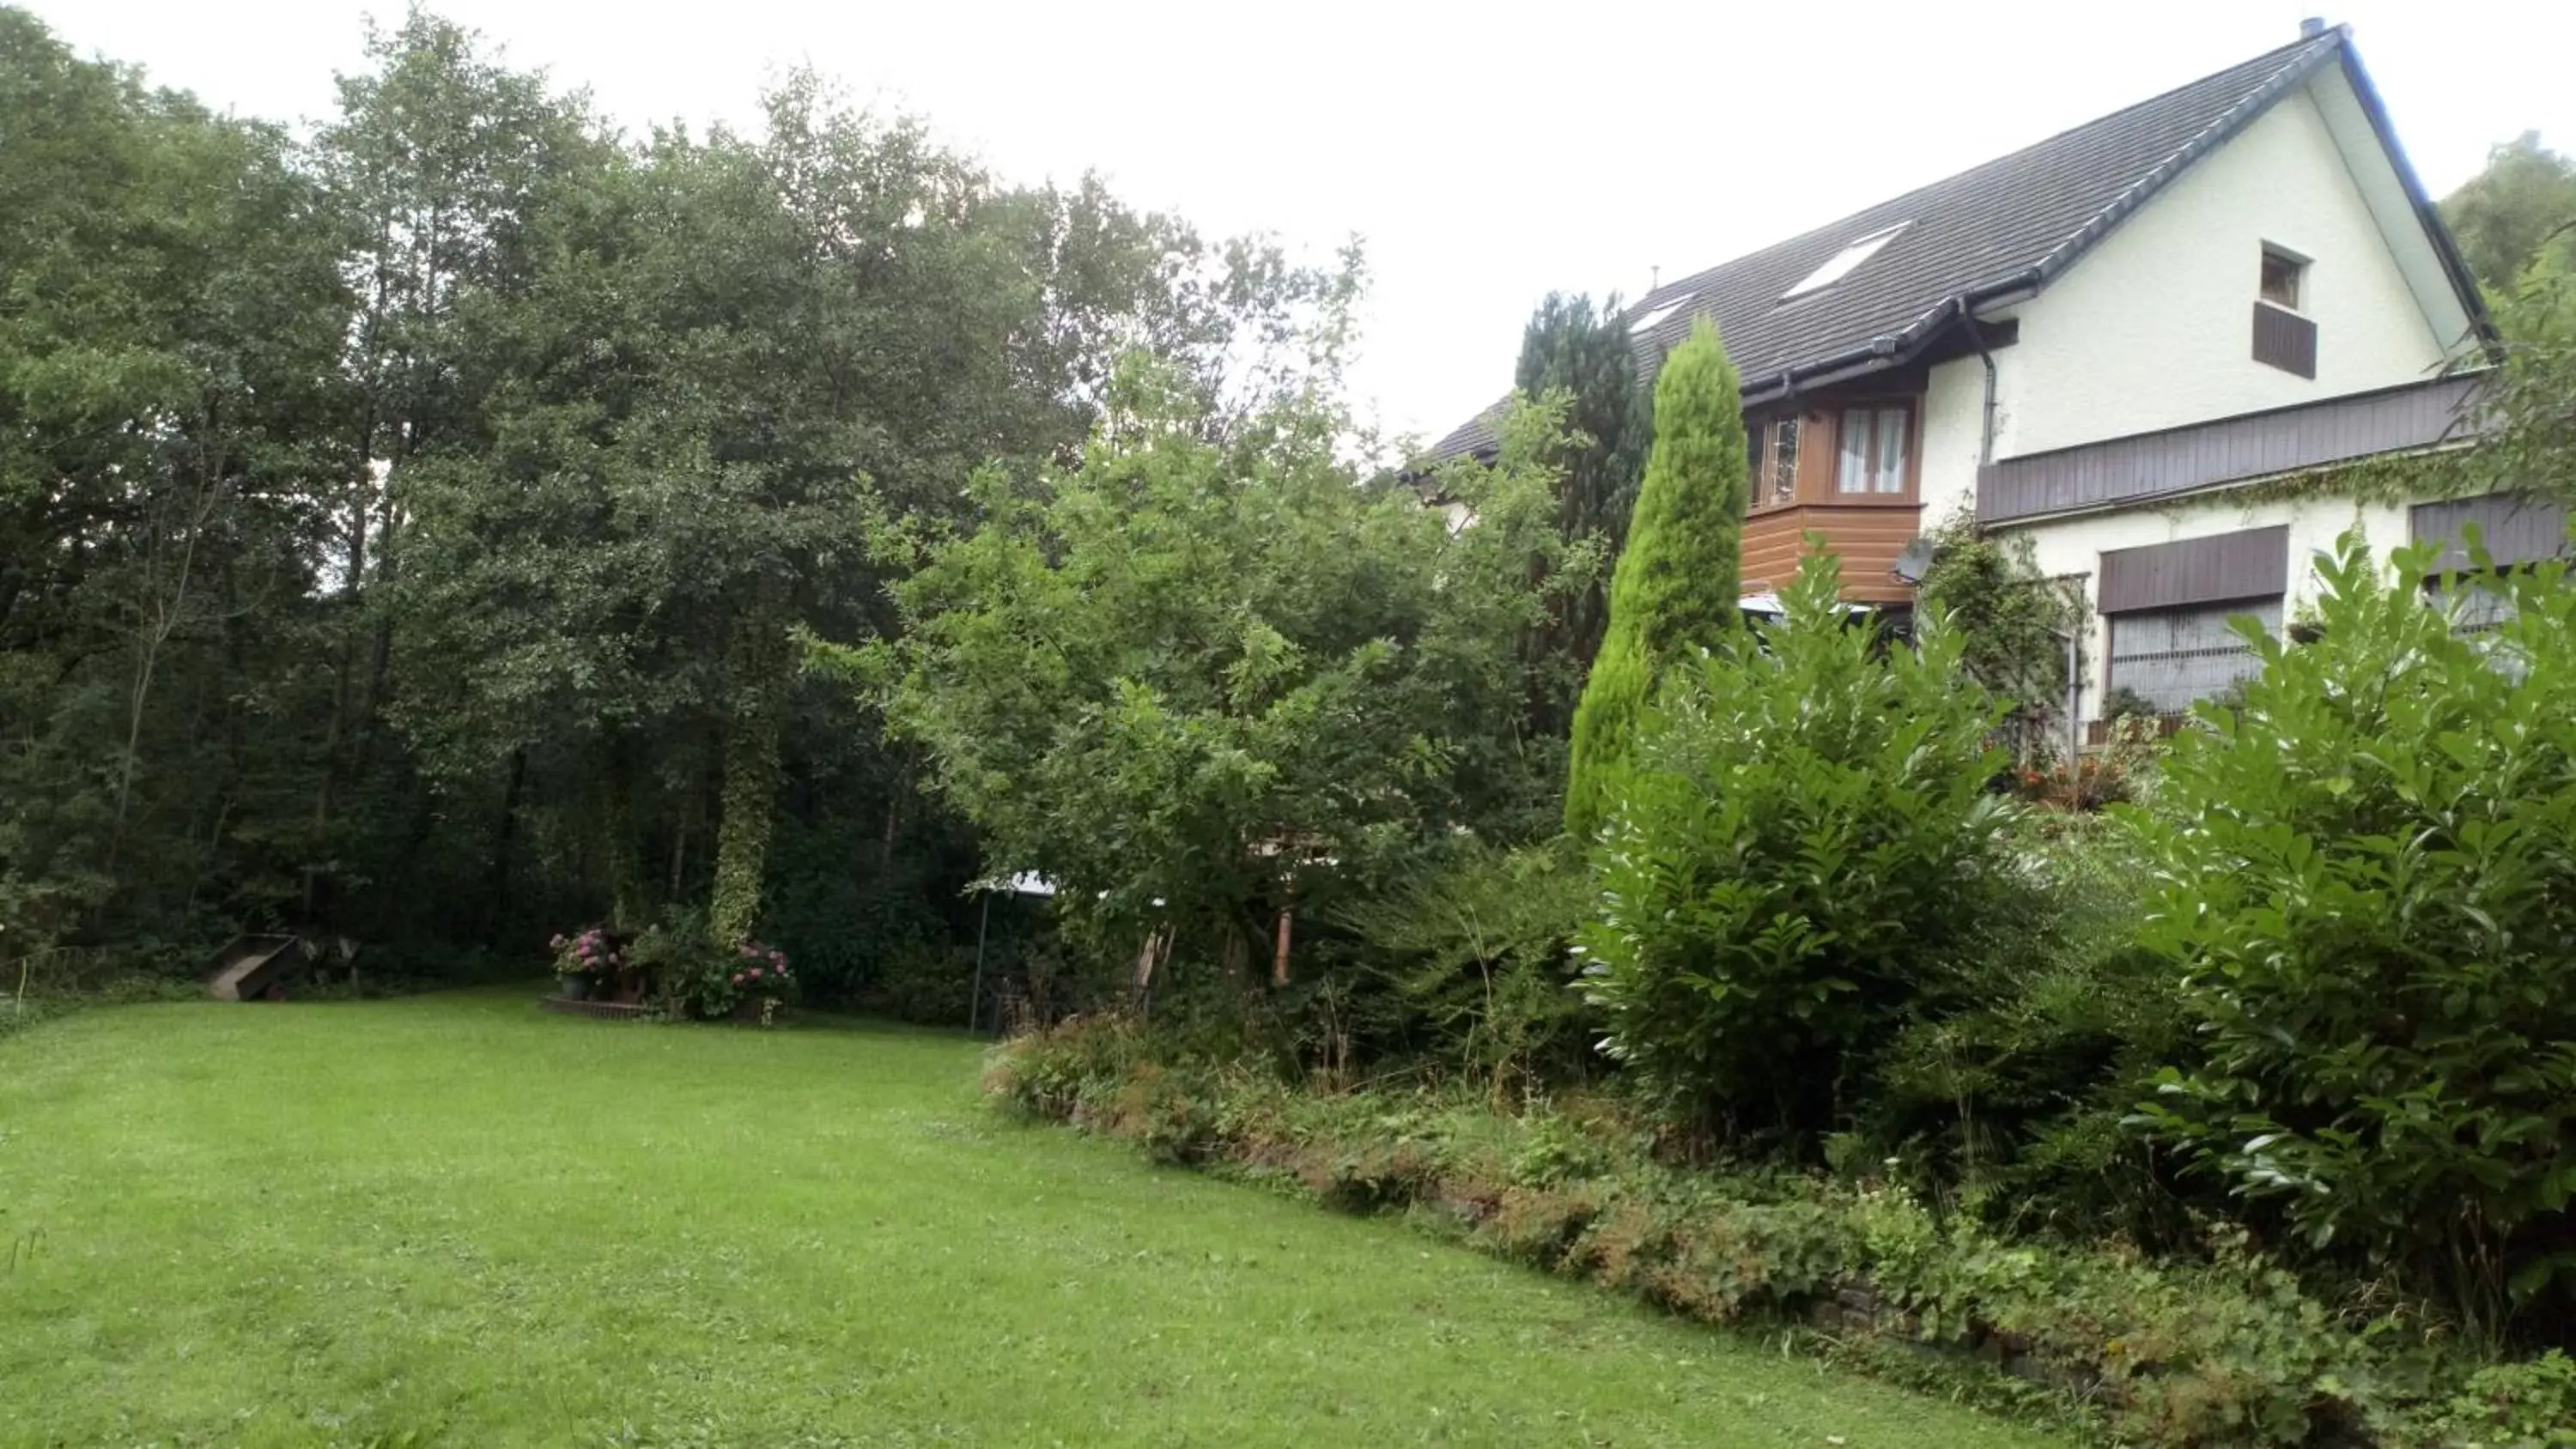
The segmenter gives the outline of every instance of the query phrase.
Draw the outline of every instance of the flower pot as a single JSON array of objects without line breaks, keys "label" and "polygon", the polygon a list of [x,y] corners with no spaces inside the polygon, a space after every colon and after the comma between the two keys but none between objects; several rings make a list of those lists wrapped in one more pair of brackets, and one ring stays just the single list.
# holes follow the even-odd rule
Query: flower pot
[{"label": "flower pot", "polygon": [[572,1000],[588,1000],[592,992],[592,979],[587,973],[566,973],[559,975],[560,996]]}]

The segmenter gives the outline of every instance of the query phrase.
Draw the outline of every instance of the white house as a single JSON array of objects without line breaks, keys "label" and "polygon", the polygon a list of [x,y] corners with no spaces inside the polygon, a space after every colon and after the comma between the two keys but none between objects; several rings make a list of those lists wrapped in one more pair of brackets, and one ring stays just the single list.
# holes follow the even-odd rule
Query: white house
[{"label": "white house", "polygon": [[[1784,583],[1812,530],[1842,557],[1850,598],[1889,608],[1911,603],[1909,543],[1958,512],[2031,539],[2042,571],[2080,583],[2089,605],[2080,715],[2098,715],[2106,691],[2129,690],[2168,710],[2227,686],[2251,661],[2222,620],[2250,612],[2281,628],[2309,586],[2309,557],[2357,522],[2379,549],[2478,519],[2501,562],[2557,550],[2560,524],[2503,500],[2360,503],[2351,492],[2291,483],[2367,458],[2454,445],[2493,337],[2469,272],[2405,158],[2345,29],[2309,21],[2296,42],[1818,229],[1653,290],[1627,314],[1642,357],[1657,362],[1701,314],[1714,318],[1741,372],[1755,476],[1742,560],[1748,594]],[[1434,458],[1492,448],[1490,412],[1435,445]]]}]

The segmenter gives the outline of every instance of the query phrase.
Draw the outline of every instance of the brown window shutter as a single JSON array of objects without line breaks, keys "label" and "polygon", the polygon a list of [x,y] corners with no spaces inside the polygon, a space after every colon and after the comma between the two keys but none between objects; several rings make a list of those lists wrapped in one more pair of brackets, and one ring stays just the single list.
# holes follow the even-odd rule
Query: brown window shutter
[{"label": "brown window shutter", "polygon": [[2317,327],[2315,323],[2307,318],[2259,300],[2253,307],[2253,359],[2311,380],[2316,376]]},{"label": "brown window shutter", "polygon": [[2467,570],[2472,562],[2462,541],[2466,526],[2474,524],[2491,563],[2501,569],[2567,554],[2567,506],[2553,501],[2501,494],[2412,505],[2410,523],[2414,543],[2440,541],[2445,548],[2431,567],[2437,573]]},{"label": "brown window shutter", "polygon": [[2234,600],[2281,597],[2288,577],[2288,526],[2282,525],[2102,553],[2097,611],[2106,615]]}]

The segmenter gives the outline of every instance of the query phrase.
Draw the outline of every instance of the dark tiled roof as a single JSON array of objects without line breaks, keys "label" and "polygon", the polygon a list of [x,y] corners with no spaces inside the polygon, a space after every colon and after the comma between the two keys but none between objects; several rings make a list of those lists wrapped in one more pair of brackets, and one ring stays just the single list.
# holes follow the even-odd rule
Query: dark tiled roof
[{"label": "dark tiled roof", "polygon": [[[1654,289],[1630,308],[1637,319],[1679,303],[1637,339],[1646,372],[1686,336],[1695,316],[1712,315],[1752,397],[1779,390],[1786,374],[1898,358],[1950,319],[1959,298],[2011,291],[2052,277],[2174,176],[2229,137],[2349,45],[2348,31],[2337,26],[1778,244]],[[1839,283],[1785,302],[1782,295],[1853,242],[1899,224],[1905,228]],[[1492,448],[1499,403],[1434,444],[1434,460]]]}]

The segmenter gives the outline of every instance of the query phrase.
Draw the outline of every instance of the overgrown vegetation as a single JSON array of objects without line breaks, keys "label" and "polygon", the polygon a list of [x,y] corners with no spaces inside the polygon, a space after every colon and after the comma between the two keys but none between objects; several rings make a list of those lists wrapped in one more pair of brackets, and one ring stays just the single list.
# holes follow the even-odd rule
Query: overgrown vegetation
[{"label": "overgrown vegetation", "polygon": [[2158,854],[2160,887],[2143,941],[2178,970],[2196,1060],[2163,1075],[2150,1126],[2320,1254],[2444,1298],[2464,1321],[2493,1329],[2516,1307],[2536,1318],[2561,1318],[2576,1300],[2576,940],[2576,865],[2564,847],[2576,819],[2576,604],[2563,562],[2497,574],[2479,556],[2475,589],[2503,602],[2504,620],[2472,634],[2458,627],[2470,590],[2456,580],[2450,609],[2426,608],[2415,585],[2435,558],[2428,548],[2400,551],[2393,576],[2349,535],[2337,560],[2319,563],[2321,639],[2295,648],[2248,630],[2266,665],[2230,711],[2208,710],[2207,729],[2179,737],[2165,769],[2166,810],[2141,818]]},{"label": "overgrown vegetation", "polygon": [[1109,421],[1077,466],[1046,467],[1024,482],[997,468],[978,475],[976,525],[902,540],[909,571],[895,589],[903,633],[865,654],[837,656],[851,676],[877,683],[890,729],[926,752],[929,783],[979,831],[989,860],[1057,882],[1059,918],[1103,956],[1179,953],[1244,984],[1252,971],[1286,980],[1295,913],[1328,916],[1336,903],[1410,877],[1461,832],[1506,846],[1542,832],[1554,809],[1561,751],[1512,730],[1535,668],[1516,645],[1546,620],[1550,597],[1581,591],[1596,553],[1556,532],[1551,477],[1534,459],[1555,445],[1553,413],[1538,407],[1512,418],[1498,466],[1460,468],[1445,483],[1474,513],[1474,526],[1452,530],[1407,489],[1364,486],[1337,454],[1339,417],[1296,399],[1222,426],[1165,371],[1141,367],[1112,385]]},{"label": "overgrown vegetation", "polygon": [[1180,1053],[1131,1021],[1095,1019],[1016,1039],[995,1054],[986,1085],[1022,1110],[1121,1138],[1163,1161],[1206,1166],[1356,1213],[1402,1213],[1426,1229],[1515,1261],[1608,1286],[1701,1322],[1805,1330],[1831,1352],[1983,1402],[2088,1418],[2125,1444],[2161,1446],[2300,1445],[2370,1441],[2393,1446],[2559,1443],[2568,1383],[2563,1359],[2484,1369],[2400,1309],[2320,1298],[2232,1229],[2216,1227],[2201,1263],[2158,1263],[2121,1249],[2073,1248],[2005,1239],[1871,1174],[1841,1181],[1779,1171],[1678,1169],[1653,1155],[1656,1126],[1615,1100],[1583,1097],[1498,1116],[1484,1101],[1430,1091],[1311,1095],[1224,1062]]}]

